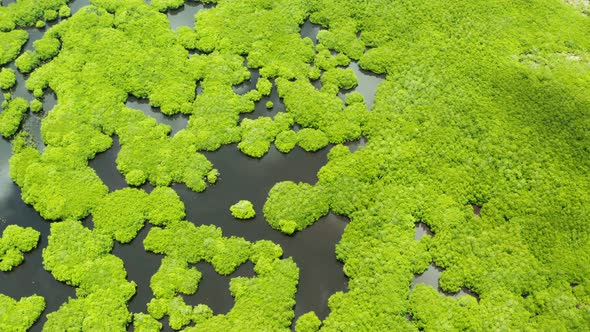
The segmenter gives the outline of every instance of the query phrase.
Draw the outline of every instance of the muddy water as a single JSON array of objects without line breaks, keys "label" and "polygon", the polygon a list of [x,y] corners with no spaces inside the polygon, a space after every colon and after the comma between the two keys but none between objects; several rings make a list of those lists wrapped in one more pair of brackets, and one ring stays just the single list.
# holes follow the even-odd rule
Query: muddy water
[{"label": "muddy water", "polygon": [[[342,270],[342,264],[336,260],[334,250],[347,224],[347,219],[329,214],[304,231],[288,236],[274,230],[265,222],[262,211],[268,192],[276,182],[288,180],[315,184],[317,171],[327,162],[328,147],[315,153],[308,153],[297,147],[290,154],[282,154],[273,147],[262,159],[256,159],[245,156],[233,144],[205,154],[221,174],[219,182],[202,193],[196,193],[179,184],[172,185],[186,205],[187,219],[198,224],[214,224],[222,228],[225,236],[239,236],[251,241],[269,239],[282,246],[285,258],[292,257],[301,271],[295,309],[295,317],[312,310],[322,319],[328,315],[327,299],[335,292],[347,290],[347,279]],[[0,233],[9,223],[33,227],[42,233],[38,248],[25,255],[25,263],[8,273],[0,272],[0,292],[16,298],[37,294],[46,298],[47,307],[41,318],[30,331],[40,331],[46,319],[45,315],[55,310],[70,297],[75,297],[75,289],[57,281],[42,267],[42,249],[46,246],[50,223],[42,219],[33,209],[22,202],[19,188],[10,180],[8,163],[11,153],[10,141],[0,138]],[[137,283],[137,294],[130,300],[129,309],[133,312],[146,312],[146,303],[153,297],[148,282],[159,267],[162,256],[144,251],[142,242],[151,228],[148,224],[130,244],[123,245],[116,243],[112,253],[124,260],[129,279]],[[194,265],[203,275],[197,293],[184,298],[191,305],[202,303],[209,305],[216,314],[228,313],[234,302],[228,290],[229,279],[238,276],[254,276],[251,263],[242,264],[231,276],[219,276],[207,262]],[[116,135],[113,146],[88,163],[112,191],[127,187],[123,176],[117,171],[115,161],[120,148]],[[150,107],[148,101],[129,98],[126,106],[138,109],[162,123],[171,125],[171,136],[186,126],[187,118],[182,115],[169,117]],[[43,99],[44,112],[27,115],[22,127],[31,133],[39,149],[44,148],[40,132],[40,122],[56,104],[55,95],[49,91]],[[196,12],[210,7],[189,0],[182,8],[167,12],[173,29],[183,26],[194,27]],[[271,116],[286,109],[274,86],[271,94],[256,103],[255,111],[241,117]],[[359,90],[364,96],[370,108],[376,87],[382,78],[363,72],[352,62],[351,66],[359,78]],[[253,201],[257,214],[254,219],[244,222],[231,217],[229,206],[241,199]],[[33,95],[24,87],[27,76],[17,72],[17,84],[12,94],[31,100]],[[315,43],[319,26],[307,22],[302,25],[302,36],[311,38]],[[259,73],[252,69],[252,79],[234,88],[239,93],[244,93],[255,86]],[[39,39],[51,24],[46,29],[28,29],[31,37],[26,47],[30,49],[34,40]],[[88,0],[75,0],[70,3],[72,13],[89,4]],[[362,140],[349,144],[353,150],[366,143]],[[266,101],[272,101],[274,105],[270,110],[266,108]],[[151,185],[144,185],[143,190],[150,191]],[[86,220],[85,225],[92,228],[91,221]]]}]

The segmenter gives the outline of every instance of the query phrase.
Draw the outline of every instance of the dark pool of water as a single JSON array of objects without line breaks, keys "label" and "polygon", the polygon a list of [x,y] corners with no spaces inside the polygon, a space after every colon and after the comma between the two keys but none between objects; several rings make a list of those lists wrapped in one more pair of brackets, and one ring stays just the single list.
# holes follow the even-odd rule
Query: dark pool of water
[{"label": "dark pool of water", "polygon": [[422,237],[427,236],[432,236],[434,235],[430,228],[425,224],[421,222],[418,222],[415,227],[415,240],[420,240]]}]

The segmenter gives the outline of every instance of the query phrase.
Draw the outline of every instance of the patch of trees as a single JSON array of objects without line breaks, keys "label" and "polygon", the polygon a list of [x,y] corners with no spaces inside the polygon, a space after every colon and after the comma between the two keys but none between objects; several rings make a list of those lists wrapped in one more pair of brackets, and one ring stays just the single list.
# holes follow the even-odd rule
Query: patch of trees
[{"label": "patch of trees", "polygon": [[81,222],[74,220],[67,220],[62,222],[52,223],[48,246],[43,251],[43,262],[45,269],[52,273],[56,280],[64,282],[76,288],[76,298],[71,298],[56,311],[47,315],[47,321],[43,328],[49,330],[65,330],[69,329],[122,331],[126,330],[127,324],[131,322],[132,316],[128,310],[126,304],[135,293],[136,283],[127,281],[123,261],[110,253],[114,242],[110,236],[93,231],[83,226]]},{"label": "patch of trees", "polygon": [[2,68],[0,71],[0,88],[4,90],[7,90],[13,87],[16,83],[16,76],[14,71],[10,68]]},{"label": "patch of trees", "polygon": [[6,138],[13,136],[17,132],[27,110],[28,110],[29,106],[28,102],[24,99],[20,97],[12,98],[10,94],[6,94],[7,97],[2,104],[3,111],[0,114],[0,135]]},{"label": "patch of trees", "polygon": [[4,46],[0,50],[0,65],[4,65],[16,59],[21,50],[22,46],[26,43],[29,37],[28,33],[23,30],[13,30],[15,31],[4,32],[0,32],[0,43]]},{"label": "patch of trees", "polygon": [[[291,258],[281,260],[282,252],[281,247],[267,240],[250,243],[242,238],[222,236],[221,229],[211,225],[196,226],[188,221],[173,222],[164,228],[153,228],[143,242],[146,250],[165,255],[159,270],[151,279],[151,287],[155,296],[148,304],[148,311],[153,318],[160,319],[167,314],[170,318],[170,326],[174,329],[180,329],[193,321],[195,327],[187,327],[185,331],[209,330],[214,331],[225,331],[229,329],[250,330],[281,330],[288,331],[294,316],[293,307],[299,270]],[[212,264],[216,271],[223,275],[228,275],[247,260],[253,261],[256,276],[252,278],[240,277],[232,278],[230,282],[230,291],[235,300],[235,304],[231,311],[224,315],[215,315],[209,307],[203,304],[193,306],[187,305],[179,294],[192,294],[196,292],[202,274],[195,268],[188,265],[203,261]],[[140,315],[141,325],[156,325],[155,321],[149,320]]]},{"label": "patch of trees", "polygon": [[[249,242],[239,237],[225,238],[219,228],[186,223],[182,203],[168,185],[180,181],[197,192],[216,182],[219,174],[201,153],[235,142],[246,155],[262,158],[273,142],[285,154],[298,145],[312,152],[334,143],[314,185],[281,181],[272,188],[262,210],[271,227],[288,234],[303,230],[331,211],[351,219],[335,252],[349,278],[349,290],[331,295],[329,316],[321,322],[310,312],[299,319],[295,329],[302,331],[457,329],[478,330],[542,329],[583,330],[589,326],[590,241],[588,207],[590,189],[589,122],[588,19],[563,3],[546,0],[528,2],[450,1],[318,1],[218,0],[215,8],[197,13],[195,26],[172,32],[163,10],[181,5],[177,0],[156,2],[97,0],[71,18],[56,25],[15,61],[20,72],[31,73],[26,85],[38,99],[51,87],[59,101],[42,122],[43,154],[28,144],[25,135],[15,134],[29,105],[24,100],[8,98],[0,114],[0,134],[14,138],[9,175],[21,187],[23,200],[53,223],[43,265],[58,279],[77,288],[77,296],[48,317],[47,330],[74,326],[78,329],[125,330],[132,320],[138,330],[159,330],[161,318],[168,314],[172,328],[192,330],[289,330],[299,270],[291,259],[281,259],[282,248],[268,241]],[[144,242],[145,249],[165,256],[151,284],[155,296],[145,314],[128,312],[126,305],[136,286],[127,280],[122,261],[110,254],[114,239],[125,243],[133,239],[146,220],[155,225]],[[216,315],[206,305],[188,306],[180,295],[196,292],[201,275],[192,264],[205,260],[226,276],[249,259],[255,265],[256,278],[233,278],[230,287],[236,305],[227,315]],[[116,165],[132,187],[148,182],[158,187],[150,195],[133,187],[111,193],[86,163],[110,147],[116,134],[122,146]],[[343,103],[338,94],[359,84],[352,70],[343,68],[356,59],[362,68],[387,77],[378,87],[373,110],[368,112],[361,94],[349,93]],[[190,114],[188,127],[170,138],[170,128],[138,111],[124,106],[129,95],[147,99],[164,114]],[[439,285],[447,293],[467,287],[480,296],[445,297],[429,286],[410,287],[412,279],[433,263],[443,268]],[[271,91],[274,84],[287,110],[283,114],[240,121],[240,114],[254,111],[254,104]],[[2,22],[0,39],[7,41],[0,60],[11,62],[27,39],[22,32],[6,32],[21,24],[12,17]],[[317,47],[298,33],[305,18],[321,26]],[[252,78],[247,67],[260,70],[256,88],[240,96],[231,88]],[[428,225],[436,235],[413,240],[416,221]],[[343,144],[363,136],[369,141],[353,153]],[[32,25],[42,16],[55,19],[55,12],[33,13],[22,24]],[[96,229],[88,230],[78,220],[93,214]],[[480,216],[473,215],[473,204],[482,207]],[[18,6],[2,8],[0,18]],[[28,312],[37,318],[38,304]],[[311,81],[321,79],[319,90]]]},{"label": "patch of trees", "polygon": [[0,239],[0,271],[9,271],[23,262],[24,258],[24,253],[33,250],[37,245],[39,239],[40,233],[31,227],[24,228],[16,225],[8,225],[4,230]]},{"label": "patch of trees", "polygon": [[253,205],[250,201],[246,200],[240,200],[240,201],[230,207],[231,215],[238,219],[250,219],[254,217],[256,213],[254,209]]},{"label": "patch of trees", "polygon": [[271,226],[287,234],[302,230],[329,212],[329,205],[319,187],[315,187],[305,183],[301,183],[297,184],[290,181],[285,181],[277,184],[270,190],[268,198],[263,209],[265,217]]},{"label": "patch of trees", "polygon": [[35,295],[28,297],[24,297],[17,301],[10,297],[0,293],[0,306],[2,310],[0,313],[0,329],[7,331],[26,331],[34,324],[45,308],[45,300],[40,296]]},{"label": "patch of trees", "polygon": [[11,3],[6,6],[0,6],[0,31],[9,31],[14,29],[17,27],[22,28],[36,25],[39,27],[45,21],[53,21],[59,17],[68,17],[71,13],[67,4],[69,0],[20,0],[15,2]]}]

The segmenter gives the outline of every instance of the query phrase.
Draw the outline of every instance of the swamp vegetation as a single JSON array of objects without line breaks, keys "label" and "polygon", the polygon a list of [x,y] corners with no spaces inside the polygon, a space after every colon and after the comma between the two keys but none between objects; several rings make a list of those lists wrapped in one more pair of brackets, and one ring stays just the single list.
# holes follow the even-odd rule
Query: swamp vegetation
[{"label": "swamp vegetation", "polygon": [[[172,29],[166,13],[198,2],[178,0],[94,0],[74,12],[67,0],[6,0],[0,10],[0,87],[4,93],[0,114],[0,135],[13,146],[8,169],[23,198],[51,227],[42,251],[43,268],[76,292],[54,312],[45,312],[46,299],[32,293],[18,300],[0,294],[0,331],[27,331],[41,315],[46,316],[43,331],[158,331],[169,328],[187,331],[400,331],[510,330],[590,331],[590,94],[590,20],[584,11],[561,0],[434,1],[414,0],[207,0],[195,16],[195,25]],[[225,178],[208,156],[227,145],[250,157],[264,159],[272,148],[289,155],[295,148],[310,152],[327,151],[328,161],[318,172],[316,183],[280,181],[269,191],[265,204],[254,204],[244,198],[223,210],[238,219],[254,218],[258,211],[275,231],[295,236],[331,213],[350,220],[334,253],[348,279],[348,289],[331,294],[326,318],[311,311],[296,317],[294,309],[301,269],[274,241],[230,236],[210,220],[186,220],[190,202],[183,201],[174,185],[183,185],[195,193],[211,190]],[[157,256],[161,263],[149,282],[153,295],[144,312],[132,312],[127,305],[137,292],[137,284],[128,278],[126,263],[112,252],[115,245],[130,243],[147,227],[144,250]],[[229,313],[217,313],[205,304],[187,304],[186,296],[196,293],[203,276],[196,263],[209,263],[218,275],[228,276],[245,264],[253,265],[254,277],[232,277],[228,287],[235,303]],[[0,270],[7,271],[27,261],[27,254],[39,244],[40,232],[1,221]],[[111,148],[115,140],[120,147],[115,165],[128,186],[111,191],[88,162]],[[129,100],[145,100],[166,116],[188,116],[187,127],[173,133],[170,126],[130,106]],[[383,78],[373,97],[357,92],[360,70]],[[437,287],[411,282],[433,264],[442,270]],[[32,111],[43,117],[39,139],[27,131],[23,123]],[[17,95],[18,76],[23,74],[32,100]],[[304,24],[318,26],[317,37],[301,36]],[[416,240],[415,225],[426,225],[430,231]],[[57,105],[45,108],[44,100],[55,93]],[[31,31],[42,31],[42,37],[27,45]],[[262,107],[268,115],[248,117]]]}]

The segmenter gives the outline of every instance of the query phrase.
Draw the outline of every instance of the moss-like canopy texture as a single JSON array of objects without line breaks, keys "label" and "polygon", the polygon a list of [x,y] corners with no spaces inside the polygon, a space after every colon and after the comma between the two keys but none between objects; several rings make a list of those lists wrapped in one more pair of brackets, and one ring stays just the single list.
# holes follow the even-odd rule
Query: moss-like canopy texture
[{"label": "moss-like canopy texture", "polygon": [[[224,237],[220,227],[186,221],[184,205],[170,185],[180,183],[199,193],[223,178],[203,153],[232,143],[247,156],[263,159],[274,143],[278,151],[330,149],[327,164],[319,170],[317,183],[279,182],[271,189],[262,210],[269,225],[287,235],[302,231],[330,212],[351,219],[335,251],[349,280],[348,291],[330,295],[328,316],[321,320],[311,311],[297,320],[296,331],[542,330],[587,331],[590,324],[590,48],[590,20],[584,11],[561,0],[436,1],[414,0],[207,0],[211,8],[197,12],[194,26],[172,30],[165,12],[183,5],[181,0],[95,0],[70,17],[66,1],[20,1],[0,8],[0,66],[14,62],[35,98],[53,90],[58,102],[42,120],[43,152],[31,144],[21,126],[30,104],[9,89],[0,113],[0,134],[14,143],[9,175],[22,190],[22,199],[52,223],[48,246],[43,250],[44,266],[58,280],[75,287],[77,296],[47,316],[46,330],[125,331],[132,323],[138,331],[159,331],[166,315],[172,328],[190,331],[288,331],[293,321],[299,269],[291,258],[282,257],[281,247],[269,241],[250,242],[240,237]],[[164,256],[159,271],[150,279],[153,296],[146,313],[131,313],[126,305],[135,293],[135,283],[128,280],[123,260],[110,253],[115,242],[132,242],[147,221],[153,226],[144,242],[145,250]],[[216,314],[205,304],[187,305],[182,295],[195,293],[202,275],[193,264],[203,261],[212,265],[219,274],[228,275],[248,260],[254,264],[255,278],[233,277],[229,287],[236,304],[228,314]],[[116,165],[129,187],[111,193],[88,162],[111,147],[115,135],[121,146]],[[150,105],[167,116],[181,113],[189,116],[188,125],[171,137],[169,126],[125,104],[130,96],[149,100]],[[16,301],[2,297],[6,308],[26,312],[22,325],[29,327],[42,309],[38,297]],[[276,90],[285,109],[267,117],[244,118]],[[48,28],[30,50],[21,50],[29,35],[21,28],[43,24],[60,16],[62,21]],[[411,282],[432,263],[441,268],[440,289]],[[382,79],[374,96],[363,95],[361,73]],[[305,21],[321,26],[316,38],[302,37],[301,30]],[[415,227],[420,221],[434,232],[415,241]],[[352,151],[346,144],[361,138],[367,143]],[[253,89],[239,94],[235,86],[248,82]],[[3,70],[6,90],[13,86],[12,76]],[[457,298],[448,295],[466,287],[470,292]],[[81,221],[92,215],[93,229]],[[40,111],[38,102],[30,105],[33,111]],[[146,193],[146,182],[156,188]]]},{"label": "moss-like canopy texture", "polygon": [[250,201],[246,200],[240,200],[235,204],[230,207],[231,215],[238,219],[249,219],[255,217],[256,213],[253,205]]},{"label": "moss-like canopy texture", "polygon": [[4,230],[0,239],[0,271],[9,271],[23,262],[24,258],[24,253],[33,250],[38,244],[40,233],[32,228],[29,227],[25,228],[15,225],[9,225]]}]

